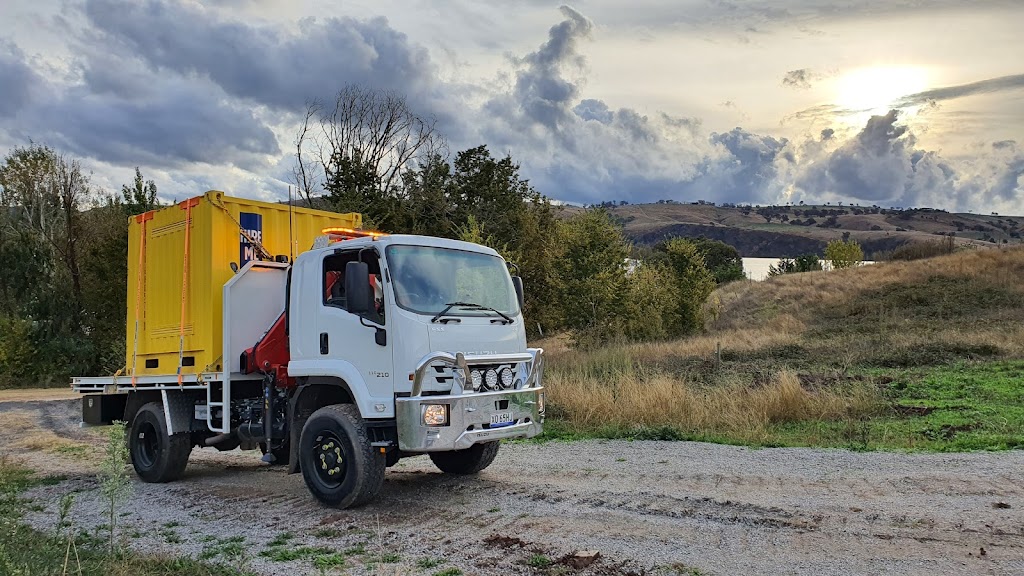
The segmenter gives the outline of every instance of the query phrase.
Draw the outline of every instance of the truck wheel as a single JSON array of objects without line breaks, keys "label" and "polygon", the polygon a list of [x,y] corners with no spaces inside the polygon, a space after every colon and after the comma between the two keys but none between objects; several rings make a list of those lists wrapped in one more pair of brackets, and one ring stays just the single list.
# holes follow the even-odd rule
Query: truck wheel
[{"label": "truck wheel", "polygon": [[186,467],[192,446],[190,433],[168,435],[164,412],[161,402],[151,402],[142,406],[135,415],[129,434],[129,450],[133,466],[138,476],[145,482],[158,483],[169,482],[180,478]]},{"label": "truck wheel", "polygon": [[[283,444],[274,448],[271,452],[275,459],[270,465],[288,465],[290,454],[289,444],[286,438]],[[261,442],[259,446],[262,454],[266,455],[268,451],[266,442]]]},{"label": "truck wheel", "polygon": [[365,425],[356,406],[348,404],[338,404],[321,408],[312,414],[306,422],[300,435],[299,454],[300,466],[305,483],[312,494],[322,503],[337,508],[355,507],[366,503],[375,497],[382,487],[385,469],[386,457],[371,445]]},{"label": "truck wheel", "polygon": [[497,455],[500,445],[499,440],[476,444],[467,449],[452,451],[429,453],[430,458],[437,467],[444,473],[465,475],[478,473],[489,466]]}]

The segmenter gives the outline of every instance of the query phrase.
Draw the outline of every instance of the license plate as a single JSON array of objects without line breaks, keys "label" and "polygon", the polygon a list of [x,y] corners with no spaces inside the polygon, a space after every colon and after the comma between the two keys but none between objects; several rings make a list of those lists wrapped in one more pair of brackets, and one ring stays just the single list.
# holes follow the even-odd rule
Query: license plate
[{"label": "license plate", "polygon": [[506,412],[503,412],[492,414],[490,418],[490,422],[492,425],[499,424],[508,424],[513,422],[513,413],[510,411]]}]

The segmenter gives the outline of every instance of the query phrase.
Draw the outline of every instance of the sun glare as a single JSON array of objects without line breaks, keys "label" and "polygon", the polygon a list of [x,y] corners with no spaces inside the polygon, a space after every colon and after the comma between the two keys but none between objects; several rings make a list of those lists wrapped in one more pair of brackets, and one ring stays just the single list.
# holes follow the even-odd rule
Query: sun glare
[{"label": "sun glare", "polygon": [[836,104],[854,114],[877,114],[886,112],[902,97],[923,91],[927,88],[927,73],[924,68],[912,67],[867,67],[850,71],[841,76],[836,83]]}]

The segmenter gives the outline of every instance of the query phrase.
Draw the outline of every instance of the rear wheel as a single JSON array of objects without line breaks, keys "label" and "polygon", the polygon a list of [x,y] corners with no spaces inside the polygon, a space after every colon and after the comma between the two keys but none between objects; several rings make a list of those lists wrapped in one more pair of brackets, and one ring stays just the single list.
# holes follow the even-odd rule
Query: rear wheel
[{"label": "rear wheel", "polygon": [[129,450],[133,466],[138,476],[145,482],[160,483],[173,481],[181,477],[186,467],[192,446],[190,432],[168,435],[166,421],[162,405],[158,402],[151,402],[142,406],[134,417],[129,434]]},{"label": "rear wheel", "polygon": [[374,449],[368,437],[365,425],[356,407],[349,404],[339,404],[321,408],[311,415],[302,429],[299,446],[300,467],[308,489],[321,502],[329,506],[340,508],[348,508],[362,505],[374,498],[382,487],[386,462],[385,455]]},{"label": "rear wheel", "polygon": [[465,475],[478,473],[489,466],[496,457],[500,444],[499,440],[476,444],[467,449],[443,452],[431,452],[429,455],[434,464],[445,473]]}]

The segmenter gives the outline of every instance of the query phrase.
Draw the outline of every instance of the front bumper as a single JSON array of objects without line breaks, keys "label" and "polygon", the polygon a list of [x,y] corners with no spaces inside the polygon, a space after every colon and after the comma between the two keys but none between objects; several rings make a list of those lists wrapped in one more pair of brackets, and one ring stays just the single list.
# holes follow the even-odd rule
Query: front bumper
[{"label": "front bumper", "polygon": [[[541,433],[544,414],[542,378],[543,366],[543,349],[529,349],[526,353],[514,354],[468,356],[443,353],[431,354],[421,360],[415,373],[411,397],[396,398],[399,448],[406,452],[423,452],[461,450],[478,443],[504,439],[533,437]],[[470,366],[501,364],[517,363],[525,375],[520,386],[515,389],[486,392],[474,392],[466,385]],[[421,396],[422,385],[432,365],[443,364],[453,367],[454,382],[451,394],[440,396]],[[448,405],[449,422],[447,426],[429,426],[423,423],[424,405]],[[511,412],[511,423],[491,426],[491,415]]]}]

